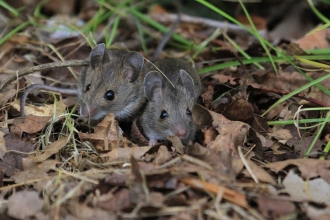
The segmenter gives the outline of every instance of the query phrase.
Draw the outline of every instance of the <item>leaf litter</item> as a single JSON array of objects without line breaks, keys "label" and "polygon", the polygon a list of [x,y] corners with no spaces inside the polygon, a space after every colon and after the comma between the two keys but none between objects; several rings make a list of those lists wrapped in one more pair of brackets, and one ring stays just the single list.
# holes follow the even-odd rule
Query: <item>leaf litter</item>
[{"label": "leaf litter", "polygon": [[[4,206],[0,212],[1,217],[23,219],[136,219],[144,218],[203,219],[211,218],[218,219],[327,219],[330,215],[329,205],[330,181],[328,155],[323,151],[328,141],[329,128],[325,128],[308,158],[304,158],[307,149],[315,139],[318,129],[306,123],[306,129],[298,128],[293,124],[268,125],[268,121],[296,120],[294,116],[301,107],[330,106],[329,96],[322,92],[319,87],[313,86],[279,104],[263,117],[263,113],[281,97],[307,84],[309,80],[290,64],[283,61],[276,63],[278,73],[267,63],[261,63],[264,69],[257,69],[255,65],[238,65],[201,74],[204,90],[192,111],[193,119],[198,128],[195,141],[184,147],[179,138],[170,135],[167,141],[150,148],[136,124],[118,123],[112,114],[107,115],[98,125],[91,127],[80,121],[76,110],[76,100],[60,94],[34,91],[29,95],[25,113],[26,117],[19,117],[19,100],[25,88],[32,84],[40,83],[67,88],[77,88],[76,79],[83,67],[54,68],[23,76],[1,89],[0,97],[1,109],[0,162],[1,180],[0,197]],[[1,45],[1,83],[17,71],[32,67],[35,63],[42,64],[64,60],[80,60],[88,58],[90,47],[84,38],[64,24],[69,21],[79,29],[99,10],[96,2],[85,2],[80,5],[80,14],[74,17],[68,17],[74,9],[72,1],[63,1],[60,5],[68,5],[64,11],[50,3],[43,5],[43,12],[56,15],[47,21],[50,27],[58,27],[57,31],[30,26],[25,31],[36,31],[34,37],[23,32],[15,34]],[[273,29],[268,31],[274,45],[297,57],[306,54],[304,50],[328,48],[328,28],[304,36],[306,27],[300,24],[300,32],[280,34],[280,30],[294,20],[289,15]],[[181,25],[174,31],[197,45],[206,40],[216,27],[223,27],[227,23],[184,14]],[[200,70],[216,65],[220,59],[241,60],[233,46],[220,35],[212,41],[193,59]],[[127,16],[120,21],[113,43],[124,43],[129,50],[136,50],[148,58],[152,55],[143,50],[136,25]],[[227,36],[234,37],[237,44],[255,58],[265,56],[262,48],[253,36],[248,36],[244,30],[237,26],[228,26]],[[327,71],[297,58],[292,62],[299,68],[307,70],[307,75],[315,79],[326,75]],[[172,25],[176,16],[160,6],[150,12],[149,16],[165,25]],[[268,16],[251,14],[252,20],[258,24],[259,32],[264,30],[276,15],[272,11]],[[163,52],[164,56],[179,56],[185,59],[191,58],[190,53],[168,45]],[[105,39],[103,29],[110,29],[106,22],[95,25],[95,39],[100,42]],[[299,117],[303,119],[325,117],[322,111],[301,111]],[[146,41],[149,50],[154,48],[158,41],[147,36]],[[247,18],[238,14],[237,19],[247,24]],[[319,84],[330,89],[329,79]],[[16,7],[27,2],[23,0],[11,4]],[[144,22],[145,31],[154,30]],[[326,60],[319,59],[317,64],[327,64]],[[3,15],[9,19],[13,17],[7,11]],[[302,13],[300,9],[294,8],[295,13]],[[32,13],[27,6],[25,13]],[[317,160],[322,154],[325,160]],[[172,38],[169,43],[176,43]],[[311,28],[319,27],[315,24]]]}]

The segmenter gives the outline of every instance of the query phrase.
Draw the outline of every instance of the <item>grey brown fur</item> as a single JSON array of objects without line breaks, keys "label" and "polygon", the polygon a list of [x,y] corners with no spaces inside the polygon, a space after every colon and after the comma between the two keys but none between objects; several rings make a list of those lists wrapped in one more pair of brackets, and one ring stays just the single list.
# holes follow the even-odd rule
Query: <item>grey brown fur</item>
[{"label": "grey brown fur", "polygon": [[[145,95],[149,101],[139,121],[144,133],[150,140],[149,144],[152,145],[156,144],[158,140],[165,140],[168,135],[172,135],[179,136],[184,144],[186,144],[195,137],[196,126],[193,124],[191,115],[187,115],[187,109],[191,111],[193,106],[196,102],[202,90],[201,82],[198,73],[191,63],[178,59],[163,59],[154,64],[167,76],[170,81],[174,84],[175,88],[156,70],[151,71],[147,73],[144,82]],[[159,118],[163,110],[165,110],[168,114],[168,118]]]},{"label": "grey brown fur", "polygon": [[[136,115],[144,104],[146,100],[143,94],[143,83],[144,75],[140,74],[144,65],[144,58],[138,52],[131,52],[121,49],[116,49],[106,50],[105,45],[103,44],[99,44],[91,51],[90,58],[91,65],[83,71],[83,72],[78,83],[78,94],[80,102],[80,114],[85,120],[89,120],[93,122],[102,119],[108,113],[113,113],[118,121],[129,120]],[[115,95],[113,100],[110,101],[105,99],[104,95],[109,90],[113,91]]]}]

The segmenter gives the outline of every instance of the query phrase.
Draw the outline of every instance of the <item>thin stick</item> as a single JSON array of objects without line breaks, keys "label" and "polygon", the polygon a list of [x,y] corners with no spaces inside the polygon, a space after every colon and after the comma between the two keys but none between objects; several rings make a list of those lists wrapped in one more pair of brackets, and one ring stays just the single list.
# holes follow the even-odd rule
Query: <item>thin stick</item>
[{"label": "thin stick", "polygon": [[40,65],[25,69],[16,71],[16,73],[12,74],[1,83],[0,88],[0,92],[2,92],[3,88],[7,86],[10,83],[14,81],[19,77],[33,73],[39,71],[43,71],[56,68],[63,67],[72,67],[83,66],[87,66],[91,63],[87,60],[72,60],[70,61],[56,62],[45,64]]}]

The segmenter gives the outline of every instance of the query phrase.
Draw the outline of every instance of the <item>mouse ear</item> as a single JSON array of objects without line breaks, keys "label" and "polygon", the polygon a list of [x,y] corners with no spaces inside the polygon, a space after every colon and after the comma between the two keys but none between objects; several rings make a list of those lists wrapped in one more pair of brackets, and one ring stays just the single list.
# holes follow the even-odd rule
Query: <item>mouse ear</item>
[{"label": "mouse ear", "polygon": [[195,91],[194,90],[194,82],[192,78],[185,70],[181,69],[180,68],[180,73],[179,73],[182,86],[186,88],[186,90],[192,95],[190,96],[194,96]]},{"label": "mouse ear", "polygon": [[156,71],[152,71],[147,73],[144,79],[144,93],[146,97],[149,101],[157,99],[161,97],[162,93],[163,81],[162,77],[160,73]]},{"label": "mouse ear", "polygon": [[133,51],[126,55],[126,56],[123,62],[124,73],[124,77],[130,82],[132,82],[136,80],[139,76],[139,75],[142,70],[144,63],[144,59],[142,55],[140,53],[136,52]]},{"label": "mouse ear", "polygon": [[104,62],[108,62],[110,59],[109,55],[107,51],[106,47],[104,43],[103,43],[96,45],[92,50],[90,54],[90,63],[93,69],[94,69],[100,66],[100,64]]}]

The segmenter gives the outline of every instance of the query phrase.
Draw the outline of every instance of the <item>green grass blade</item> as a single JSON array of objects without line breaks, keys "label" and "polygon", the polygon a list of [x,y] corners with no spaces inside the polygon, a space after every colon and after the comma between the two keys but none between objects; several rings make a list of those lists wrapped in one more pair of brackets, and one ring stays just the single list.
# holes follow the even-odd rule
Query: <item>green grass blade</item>
[{"label": "green grass blade", "polygon": [[[247,60],[251,60],[253,58],[251,57],[246,53],[244,52],[246,51],[242,50],[242,48],[237,45],[235,41],[234,41],[225,33],[223,33],[224,36],[236,50],[244,56]],[[263,69],[265,68],[258,63],[256,62],[252,63],[260,69],[265,70]]]},{"label": "green grass blade", "polygon": [[[143,21],[147,23],[158,30],[163,33],[167,33],[169,30],[169,29],[154,20],[153,20],[147,16],[143,14],[136,9],[135,8],[131,8],[130,10],[132,14]],[[185,45],[190,47],[191,43],[189,40],[187,40],[179,35],[174,33],[172,36],[172,38],[181,43]],[[196,47],[197,49],[201,49],[197,46]]]},{"label": "green grass blade", "polygon": [[5,42],[15,34],[17,33],[29,25],[33,24],[33,22],[31,21],[27,21],[23,23],[18,26],[8,33],[7,35],[0,39],[0,45],[1,45]]},{"label": "green grass blade", "polygon": [[[236,61],[233,61],[229,62],[223,63],[208,67],[203,68],[198,71],[200,75],[201,74],[208,73],[208,72],[215,71],[234,66],[236,66],[240,65],[240,62]],[[269,57],[253,57],[255,58],[247,59],[242,59],[243,64],[251,64],[256,63],[269,62]],[[326,60],[330,60],[330,56],[329,54],[327,55],[314,55],[298,56],[301,58],[312,60],[321,60],[319,59]],[[286,58],[280,57],[273,57],[271,58],[275,61],[273,62],[284,62],[288,60],[292,60],[291,61],[295,60],[295,56],[287,56]]]},{"label": "green grass blade", "polygon": [[267,54],[267,55],[270,59],[270,61],[276,73],[278,73],[277,68],[271,55],[270,52],[267,47],[265,43],[265,41],[260,35],[251,18],[247,10],[241,0],[239,0],[239,2],[250,24],[252,28],[253,34],[259,41],[261,45]]},{"label": "green grass blade", "polygon": [[112,25],[110,36],[108,40],[106,40],[106,46],[110,46],[112,43],[115,37],[115,35],[117,31],[120,20],[120,18],[121,17],[117,16],[114,21],[113,26]]},{"label": "green grass blade", "polygon": [[1,6],[12,13],[16,18],[19,14],[19,11],[16,9],[7,4],[5,1],[1,0],[0,1],[0,6]]},{"label": "green grass blade", "polygon": [[330,21],[330,20],[321,13],[316,9],[314,3],[313,4],[312,0],[307,0],[308,3],[313,12],[325,23],[329,23]]},{"label": "green grass blade", "polygon": [[305,85],[294,91],[289,94],[282,97],[276,102],[266,111],[261,115],[264,116],[266,114],[275,107],[282,102],[288,99],[297,94],[310,87],[326,79],[330,78],[330,74],[328,74],[315,80]]},{"label": "green grass blade", "polygon": [[[204,0],[195,0],[198,2],[211,9],[227,19],[232,22],[240,26],[251,34],[253,35],[253,31],[246,27],[235,19],[230,16],[226,13],[216,7],[208,2]],[[310,81],[313,81],[313,79],[306,74],[294,64],[291,60],[287,59],[287,56],[275,48],[272,44],[267,41],[264,41],[265,44],[272,49],[278,54],[278,56],[282,57],[290,64],[301,74],[307,79]],[[330,91],[323,86],[319,84],[316,84],[317,87],[323,92],[330,96]]]},{"label": "green grass blade", "polygon": [[143,50],[146,55],[150,54],[148,52],[148,51],[145,38],[144,35],[142,26],[140,20],[137,18],[135,18],[135,20],[139,36],[141,41],[142,47]]},{"label": "green grass blade", "polygon": [[322,124],[321,125],[311,144],[309,148],[308,149],[305,154],[305,158],[308,157],[314,146],[317,141],[317,139],[318,141],[321,134],[324,129],[324,128],[327,123],[327,122],[330,118],[330,112],[328,112],[326,118]]},{"label": "green grass blade", "polygon": [[329,122],[330,120],[326,121],[326,118],[314,118],[312,119],[301,119],[297,121],[298,120],[292,120],[276,121],[267,121],[268,125],[273,125],[271,126],[278,125],[286,125],[298,123],[299,124],[316,123],[325,122],[323,121]]}]

